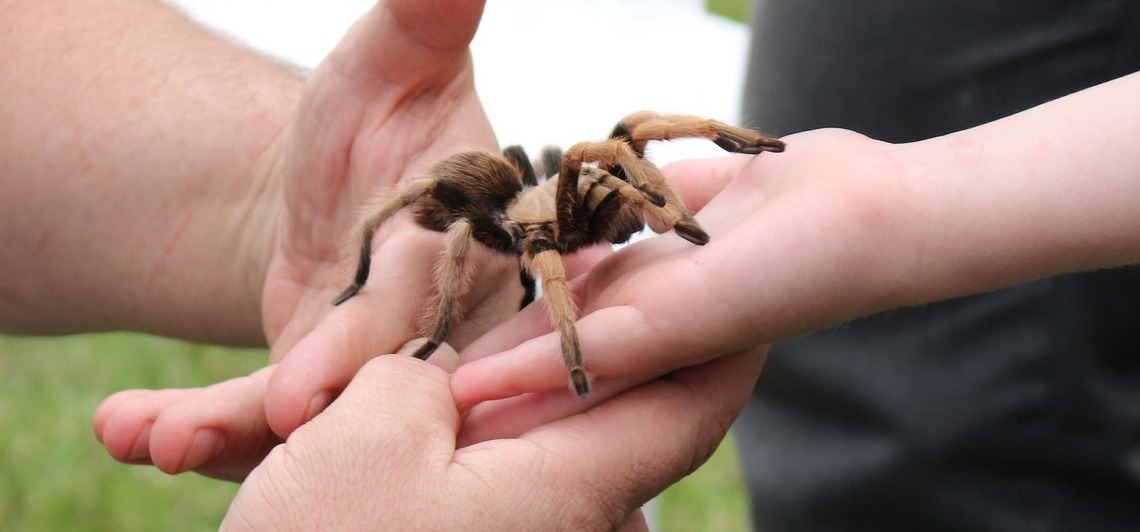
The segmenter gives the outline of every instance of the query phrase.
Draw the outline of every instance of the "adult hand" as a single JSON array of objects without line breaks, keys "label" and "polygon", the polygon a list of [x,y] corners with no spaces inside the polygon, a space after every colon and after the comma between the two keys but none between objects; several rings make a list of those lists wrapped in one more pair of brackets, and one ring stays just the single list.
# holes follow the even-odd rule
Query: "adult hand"
[{"label": "adult hand", "polygon": [[[214,476],[241,479],[271,446],[328,405],[365,362],[379,353],[390,353],[415,335],[414,324],[432,285],[431,271],[443,239],[401,218],[394,221],[377,236],[371,282],[358,296],[336,308],[330,302],[349,283],[358,248],[354,223],[369,198],[391,193],[400,179],[412,177],[446,156],[465,149],[495,147],[494,137],[475,93],[468,44],[482,15],[482,0],[431,1],[393,0],[381,2],[360,19],[308,81],[296,117],[258,165],[265,171],[266,195],[278,195],[279,217],[263,293],[263,321],[276,369],[201,389],[123,392],[106,400],[95,415],[95,433],[115,458],[131,463],[152,463],[168,473],[197,469]],[[517,262],[476,253],[479,275],[466,301],[467,314],[449,340],[460,347],[516,310],[523,293],[517,277]]]},{"label": "adult hand", "polygon": [[586,412],[537,427],[516,436],[459,448],[456,443],[462,418],[449,392],[447,376],[437,368],[407,357],[383,356],[368,362],[336,402],[277,447],[245,480],[222,525],[222,530],[389,529],[443,530],[466,529],[525,530],[645,528],[633,510],[708,459],[749,395],[764,352],[746,352],[682,371],[630,390]]}]

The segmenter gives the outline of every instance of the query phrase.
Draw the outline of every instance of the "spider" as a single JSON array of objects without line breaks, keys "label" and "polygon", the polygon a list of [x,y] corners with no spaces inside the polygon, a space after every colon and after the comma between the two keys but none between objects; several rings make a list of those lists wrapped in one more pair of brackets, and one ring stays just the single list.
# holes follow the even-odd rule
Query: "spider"
[{"label": "spider", "polygon": [[561,256],[598,243],[623,243],[646,225],[659,234],[671,230],[692,244],[703,245],[710,239],[654,165],[643,157],[648,141],[692,137],[705,137],[727,151],[748,154],[783,151],[784,143],[751,130],[691,116],[667,116],[642,111],[623,118],[605,141],[577,143],[563,154],[556,148],[545,149],[541,160],[546,179],[540,185],[533,166],[520,146],[504,148],[502,156],[483,151],[460,152],[435,164],[423,177],[411,179],[364,220],[355,280],[332,303],[337,306],[357,294],[369,277],[373,235],[379,227],[402,209],[411,207],[415,221],[425,228],[445,233],[446,244],[435,274],[436,289],[420,328],[428,340],[413,356],[424,360],[445,340],[452,324],[461,317],[460,302],[469,286],[468,250],[473,240],[497,252],[520,258],[520,279],[525,289],[522,307],[535,298],[535,277],[541,279],[543,296],[550,318],[560,333],[562,355],[573,391],[584,399],[591,390],[574,324],[578,313],[568,284]]}]

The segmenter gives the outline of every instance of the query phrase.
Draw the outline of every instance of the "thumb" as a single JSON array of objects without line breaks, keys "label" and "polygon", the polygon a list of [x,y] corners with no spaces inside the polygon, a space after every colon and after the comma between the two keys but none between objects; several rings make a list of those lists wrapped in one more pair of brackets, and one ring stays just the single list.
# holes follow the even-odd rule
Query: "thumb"
[{"label": "thumb", "polygon": [[[401,355],[385,355],[373,359],[362,367],[339,398],[324,412],[298,431],[311,424],[316,431],[334,427],[353,427],[362,441],[383,450],[384,461],[413,463],[432,457],[453,454],[460,418],[449,389],[449,377],[443,370],[429,363]],[[458,357],[450,347],[444,343],[438,351],[448,352],[449,359]],[[405,447],[408,452],[408,456],[400,456]]]},{"label": "thumb", "polygon": [[474,35],[482,15],[484,0],[390,0],[380,2],[356,23],[328,58],[340,74],[352,80],[369,81],[379,77],[391,83],[418,83],[466,56],[467,47]]},{"label": "thumb", "polygon": [[[354,150],[362,129],[374,132],[398,111],[408,112],[416,94],[435,93],[453,81],[473,95],[468,46],[483,12],[483,0],[392,0],[381,2],[360,18],[309,78],[286,154],[286,171],[294,178],[286,180],[286,198],[290,217],[308,221],[330,217],[341,224],[349,220],[352,209],[343,209],[344,182],[350,171],[348,157]],[[409,153],[372,153],[367,157],[389,163],[391,175],[370,177],[373,183],[394,183],[407,170],[401,165],[419,148],[412,139],[439,134],[421,123],[430,119],[416,114],[413,128],[406,124],[392,127]],[[343,228],[318,226],[299,228],[296,233],[319,235],[303,247],[322,251],[311,253],[321,257],[339,251],[326,243],[341,236]],[[438,108],[447,106],[427,102],[429,107]],[[372,196],[373,190],[354,190]],[[339,210],[345,215],[329,216]]]},{"label": "thumb", "polygon": [[332,406],[295,431],[284,444],[278,446],[246,479],[230,507],[221,528],[225,530],[302,530],[359,528],[363,524],[403,529],[421,513],[414,508],[422,503],[407,493],[438,493],[431,473],[441,469],[432,465],[448,464],[455,451],[455,438],[460,418],[449,393],[447,374],[433,365],[401,355],[384,355],[368,361]]}]

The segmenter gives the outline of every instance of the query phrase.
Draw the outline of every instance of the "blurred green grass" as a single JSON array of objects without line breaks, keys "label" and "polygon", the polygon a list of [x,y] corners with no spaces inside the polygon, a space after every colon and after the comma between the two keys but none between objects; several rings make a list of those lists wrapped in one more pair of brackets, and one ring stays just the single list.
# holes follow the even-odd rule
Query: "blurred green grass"
[{"label": "blurred green grass", "polygon": [[26,531],[183,530],[215,530],[237,486],[193,475],[169,476],[149,467],[129,467],[111,460],[92,435],[91,415],[102,398],[121,389],[141,387],[193,387],[243,374],[263,365],[267,356],[261,350],[238,350],[203,346],[139,335],[117,333],[46,339],[0,337],[0,454],[3,458],[0,477],[0,530]]},{"label": "blurred green grass", "polygon": [[706,11],[741,22],[747,22],[750,4],[750,0],[705,0]]},{"label": "blurred green grass", "polygon": [[[126,466],[112,460],[91,434],[91,415],[102,398],[121,389],[136,388],[195,387],[249,373],[265,364],[266,352],[205,346],[136,334],[116,333],[40,339],[0,336],[0,531],[215,530],[236,490],[236,485],[189,474],[170,477],[150,467]],[[732,445],[722,445],[707,465],[665,492],[658,501],[660,531],[747,531],[746,498]]]}]

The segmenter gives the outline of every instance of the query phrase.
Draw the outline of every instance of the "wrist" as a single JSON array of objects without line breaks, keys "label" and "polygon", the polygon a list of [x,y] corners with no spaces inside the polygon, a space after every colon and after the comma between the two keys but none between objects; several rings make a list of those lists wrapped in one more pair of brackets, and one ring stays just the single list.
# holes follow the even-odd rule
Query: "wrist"
[{"label": "wrist", "polygon": [[[186,308],[187,319],[202,330],[181,332],[174,334],[217,343],[260,346],[266,343],[262,317],[263,292],[270,261],[275,249],[284,206],[282,188],[284,176],[281,170],[288,132],[287,123],[294,114],[300,90],[300,79],[294,83],[286,83],[260,98],[265,105],[257,127],[245,135],[241,146],[231,161],[232,167],[216,175],[212,184],[202,187],[204,195],[196,201],[192,218],[200,224],[192,229],[199,238],[188,238],[186,234],[170,233],[166,249],[180,246],[185,263],[173,272],[173,282],[200,281],[207,284],[203,289],[216,293],[213,297],[201,298],[194,294],[175,294],[175,298],[188,297],[195,303]],[[195,275],[194,270],[204,270],[204,275]]]},{"label": "wrist", "polygon": [[[846,320],[916,303],[927,288],[925,264],[929,253],[921,183],[915,179],[910,146],[878,141],[853,132],[840,130],[809,132],[818,153],[809,154],[816,162],[811,166],[819,166],[825,189],[812,191],[811,207],[820,212],[806,212],[802,218],[825,221],[821,231],[828,235],[826,241],[812,246],[818,251],[809,256],[811,263],[800,266],[800,271],[820,270],[815,281],[827,296],[826,303],[816,307],[822,314],[808,320],[809,330]],[[787,142],[792,150],[796,139],[791,137]]]},{"label": "wrist", "polygon": [[225,307],[226,332],[214,338],[230,338],[224,342],[240,345],[264,345],[266,341],[262,309],[267,272],[278,241],[283,212],[283,176],[280,170],[285,146],[286,131],[282,129],[263,146],[248,168],[239,173],[242,185],[225,197],[215,199],[228,216],[214,220],[214,226],[206,234],[228,234],[232,236],[215,242],[220,248],[215,249],[224,277],[217,279],[218,284],[229,287],[231,297]]}]

